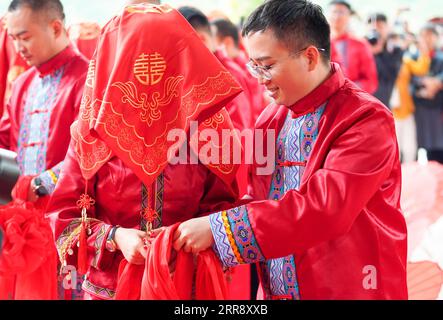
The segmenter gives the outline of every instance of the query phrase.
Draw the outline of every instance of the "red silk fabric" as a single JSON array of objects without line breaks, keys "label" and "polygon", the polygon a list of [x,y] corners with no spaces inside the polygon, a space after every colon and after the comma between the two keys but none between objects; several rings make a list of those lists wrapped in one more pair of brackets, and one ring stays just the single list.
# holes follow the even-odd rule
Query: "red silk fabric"
[{"label": "red silk fabric", "polygon": [[32,177],[26,176],[20,178],[13,191],[14,200],[10,204],[0,207],[0,227],[4,233],[4,243],[0,257],[0,300],[38,300],[57,299],[57,254],[51,229],[43,211],[46,205],[47,199],[43,197],[35,204],[26,201],[30,183]]},{"label": "red silk fabric", "polygon": [[[179,223],[167,228],[157,236],[148,250],[145,266],[129,264],[126,260],[122,260],[119,269],[118,282],[115,299],[120,300],[189,300],[194,298],[198,300],[222,300],[227,298],[226,283],[220,262],[212,250],[199,253],[196,258],[197,262],[194,268],[194,258],[192,254],[181,251],[176,254],[172,246],[174,233]],[[196,273],[195,288],[195,297],[192,297],[194,272]]]}]

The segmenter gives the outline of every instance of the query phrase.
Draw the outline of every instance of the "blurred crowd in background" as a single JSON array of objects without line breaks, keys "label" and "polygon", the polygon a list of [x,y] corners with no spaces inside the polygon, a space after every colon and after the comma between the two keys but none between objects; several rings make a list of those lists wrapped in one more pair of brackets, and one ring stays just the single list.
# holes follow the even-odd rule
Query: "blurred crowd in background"
[{"label": "blurred crowd in background", "polygon": [[[410,20],[412,15],[410,7],[402,6],[397,9],[395,14],[388,14],[374,6],[374,10],[366,16],[354,9],[354,3],[346,1],[333,1],[324,4],[324,10],[330,22],[332,33],[332,60],[339,63],[348,77],[368,92],[374,95],[393,111],[396,121],[398,137],[402,160],[406,163],[416,161],[419,153],[425,159],[443,162],[443,129],[441,112],[443,107],[442,81],[443,77],[443,16],[437,16],[426,21],[418,28],[416,19]],[[205,41],[223,56],[236,63],[243,72],[241,82],[248,82],[253,87],[247,90],[259,90],[255,84],[256,80],[250,76],[244,66],[248,59],[240,35],[240,28],[244,19],[235,15],[236,20],[229,15],[238,4],[225,5],[227,14],[223,10],[223,4],[216,2],[217,10],[204,11],[211,24],[211,33]],[[69,24],[69,35],[79,49],[87,58],[91,58],[103,23],[99,23],[103,14],[97,12],[97,21],[88,21]],[[28,67],[17,54],[15,58],[9,58],[9,69],[5,80],[9,83],[0,89],[0,95],[8,97],[8,89],[15,78]],[[268,100],[257,104],[257,96],[251,104],[251,117],[241,127],[251,127]],[[7,35],[3,31],[1,41],[7,42]],[[13,51],[11,43],[8,50]],[[9,52],[8,57],[15,56]],[[410,28],[413,23],[415,28]],[[208,4],[202,6],[208,8]],[[117,5],[113,3],[110,7]]]}]

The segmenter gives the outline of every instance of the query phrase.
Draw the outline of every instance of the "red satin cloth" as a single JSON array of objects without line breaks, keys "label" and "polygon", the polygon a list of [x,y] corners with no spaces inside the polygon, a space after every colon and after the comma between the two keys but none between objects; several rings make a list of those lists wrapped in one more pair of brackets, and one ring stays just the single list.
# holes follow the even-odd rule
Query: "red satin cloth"
[{"label": "red satin cloth", "polygon": [[52,232],[48,222],[44,215],[47,198],[42,198],[35,204],[25,201],[32,177],[21,177],[13,191],[14,200],[10,204],[0,207],[0,227],[4,232],[4,238],[5,242],[0,257],[0,300],[38,300],[57,299],[57,264],[58,260]]},{"label": "red satin cloth", "polygon": [[[172,129],[179,129],[187,132],[191,121],[199,121],[199,129],[209,128],[219,132],[221,138],[221,130],[233,128],[227,111],[223,107],[242,91],[240,86],[207,49],[189,24],[179,12],[167,5],[153,5],[145,3],[126,7],[121,15],[117,16],[106,25],[99,40],[95,57],[91,61],[78,123],[73,124],[71,131],[84,179],[90,179],[97,173],[101,166],[115,155],[121,159],[146,185],[150,185],[166,166],[172,154],[167,151],[176,142],[168,140],[168,135]],[[224,164],[211,163],[207,167],[229,185],[235,178],[236,168],[233,164]],[[221,142],[213,141],[222,156]]]},{"label": "red satin cloth", "polygon": [[[175,252],[172,246],[174,233],[179,223],[167,228],[155,238],[147,252],[146,265],[132,265],[123,259],[120,265],[115,300],[189,300],[194,298],[198,300],[223,300],[227,298],[226,284],[221,264],[211,249],[200,253],[196,256],[197,262],[194,267],[194,258],[192,254],[181,251],[172,256]],[[194,272],[197,279],[193,285]],[[195,286],[195,297],[193,297],[193,286]]]},{"label": "red satin cloth", "polygon": [[[251,225],[260,248],[267,260],[294,254],[301,299],[407,299],[406,273],[407,233],[406,223],[400,208],[401,170],[392,114],[380,102],[345,79],[338,65],[333,63],[331,77],[308,95],[294,105],[290,107],[295,117],[308,113],[327,102],[324,112],[319,122],[319,133],[303,175],[299,190],[289,190],[280,201],[257,201],[247,205]],[[258,121],[257,128],[274,129],[279,133],[287,115],[288,107],[272,105],[267,108]],[[250,190],[254,200],[265,200],[268,196],[272,175],[255,175],[258,166],[254,165],[251,172],[252,176]],[[376,270],[376,286],[368,289],[363,286],[367,270]]]}]

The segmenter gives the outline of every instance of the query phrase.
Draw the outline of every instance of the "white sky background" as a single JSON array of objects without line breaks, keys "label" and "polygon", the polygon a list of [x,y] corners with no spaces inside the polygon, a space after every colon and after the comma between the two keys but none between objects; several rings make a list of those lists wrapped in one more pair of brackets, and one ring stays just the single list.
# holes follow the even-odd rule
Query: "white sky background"
[{"label": "white sky background", "polygon": [[[389,17],[393,15],[398,7],[406,6],[411,8],[411,11],[405,15],[410,24],[413,31],[417,31],[425,21],[435,16],[443,16],[443,1],[438,0],[349,0],[353,7],[365,19],[370,12],[379,11],[386,13]],[[61,0],[64,5],[68,24],[83,21],[96,21],[102,25],[115,14],[118,12],[125,2],[125,0]],[[187,5],[195,6],[201,9],[206,13],[215,9],[224,11],[237,23],[241,14],[246,16],[257,1],[244,0],[164,0],[164,1],[174,6]],[[11,0],[0,0],[0,16],[4,14]],[[356,20],[353,25],[357,33],[363,33],[360,21]],[[330,0],[312,0],[325,8]]]}]

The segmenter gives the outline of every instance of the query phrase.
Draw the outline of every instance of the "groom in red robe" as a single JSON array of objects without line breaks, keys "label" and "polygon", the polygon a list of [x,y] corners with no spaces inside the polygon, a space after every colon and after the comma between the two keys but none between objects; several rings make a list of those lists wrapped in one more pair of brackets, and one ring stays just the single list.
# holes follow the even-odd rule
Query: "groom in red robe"
[{"label": "groom in red robe", "polygon": [[[267,135],[275,133],[275,150],[264,150],[265,154],[275,154],[275,169],[269,173],[257,164],[252,167],[250,191],[254,201],[232,209],[219,211],[207,217],[198,218],[182,223],[175,234],[175,248],[197,253],[212,246],[219,254],[221,262],[224,266],[258,263],[261,283],[260,298],[269,299],[407,299],[406,273],[407,235],[406,224],[400,208],[401,172],[393,118],[388,108],[345,78],[339,66],[330,62],[330,28],[319,6],[304,0],[269,0],[256,9],[247,20],[243,30],[250,59],[249,70],[264,85],[275,102],[267,107],[258,120],[256,127],[264,130]],[[257,155],[263,150],[255,150]]]}]

